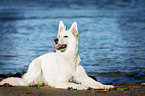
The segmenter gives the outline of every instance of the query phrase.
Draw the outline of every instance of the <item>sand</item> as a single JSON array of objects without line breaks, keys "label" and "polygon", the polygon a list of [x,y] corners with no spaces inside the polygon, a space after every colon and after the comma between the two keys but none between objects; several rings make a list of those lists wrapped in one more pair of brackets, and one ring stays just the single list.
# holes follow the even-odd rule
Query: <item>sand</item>
[{"label": "sand", "polygon": [[[0,86],[0,96],[145,96],[145,83],[141,83],[130,85],[132,84],[126,83],[119,83],[117,84],[112,84],[117,88],[108,90],[105,89],[101,90],[92,89],[84,90],[64,89],[58,89],[54,88],[44,85],[31,86],[27,87],[21,87],[23,86],[19,87],[12,86],[8,84],[7,84]],[[0,74],[0,81],[10,76],[10,77],[15,76],[13,77],[17,76],[15,77],[21,77],[22,74],[18,73],[14,74]]]},{"label": "sand", "polygon": [[100,96],[145,96],[145,86],[141,86],[141,84],[136,84],[132,85],[118,85],[114,87],[118,87],[116,89],[108,90],[96,90],[92,89],[88,90],[76,90],[70,89],[72,90],[61,89],[57,89],[46,86],[42,86],[28,87],[13,87],[8,85],[2,86],[0,88],[0,96],[97,96],[95,95]]}]

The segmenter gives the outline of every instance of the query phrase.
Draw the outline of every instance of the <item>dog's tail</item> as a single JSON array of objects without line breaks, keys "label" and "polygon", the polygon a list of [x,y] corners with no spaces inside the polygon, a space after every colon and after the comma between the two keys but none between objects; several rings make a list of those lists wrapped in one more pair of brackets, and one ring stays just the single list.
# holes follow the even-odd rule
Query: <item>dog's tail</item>
[{"label": "dog's tail", "polygon": [[24,80],[21,78],[9,77],[11,78],[7,78],[1,81],[0,84],[1,85],[5,84],[6,83],[7,83],[13,86],[27,86]]}]

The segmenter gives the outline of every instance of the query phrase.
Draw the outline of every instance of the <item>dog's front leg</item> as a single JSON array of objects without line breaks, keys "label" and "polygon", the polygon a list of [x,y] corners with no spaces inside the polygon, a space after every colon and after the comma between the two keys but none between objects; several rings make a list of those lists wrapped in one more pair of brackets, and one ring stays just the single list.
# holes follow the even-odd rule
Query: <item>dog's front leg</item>
[{"label": "dog's front leg", "polygon": [[59,88],[66,89],[70,87],[71,88],[79,90],[86,90],[88,88],[82,85],[68,82],[64,81],[59,81],[58,83],[57,81],[55,88]]},{"label": "dog's front leg", "polygon": [[114,88],[114,86],[110,85],[105,85],[99,82],[98,82],[87,76],[88,77],[86,77],[81,81],[82,83],[82,85],[96,89],[105,89]]},{"label": "dog's front leg", "polygon": [[85,71],[83,67],[82,67],[80,64],[77,68],[76,72],[74,76],[76,78],[74,78],[76,82],[81,83],[81,85],[88,87],[94,88],[97,89],[107,89],[115,87],[111,85],[104,85],[100,83],[89,77],[88,76]]}]

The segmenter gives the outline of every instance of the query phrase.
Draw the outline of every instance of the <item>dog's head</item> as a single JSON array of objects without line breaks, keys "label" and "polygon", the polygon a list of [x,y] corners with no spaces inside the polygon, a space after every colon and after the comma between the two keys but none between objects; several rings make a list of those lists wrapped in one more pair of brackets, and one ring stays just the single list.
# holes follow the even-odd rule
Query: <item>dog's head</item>
[{"label": "dog's head", "polygon": [[62,21],[60,21],[59,25],[58,34],[56,38],[54,40],[56,47],[56,51],[65,52],[68,50],[73,51],[73,49],[78,47],[78,30],[77,23],[75,22],[73,23],[70,29],[66,30],[66,25],[65,27]]}]

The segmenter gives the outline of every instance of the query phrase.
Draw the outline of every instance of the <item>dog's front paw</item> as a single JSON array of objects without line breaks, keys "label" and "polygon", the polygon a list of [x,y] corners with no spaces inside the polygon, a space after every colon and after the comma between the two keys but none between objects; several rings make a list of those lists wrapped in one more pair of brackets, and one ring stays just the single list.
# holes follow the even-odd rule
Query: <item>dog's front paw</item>
[{"label": "dog's front paw", "polygon": [[84,86],[80,86],[82,85],[75,87],[72,88],[79,90],[87,90],[88,88]]},{"label": "dog's front paw", "polygon": [[103,89],[107,89],[114,88],[114,86],[112,85],[103,85]]},{"label": "dog's front paw", "polygon": [[87,90],[87,87],[78,86],[76,87],[69,87],[66,89],[71,90]]}]

